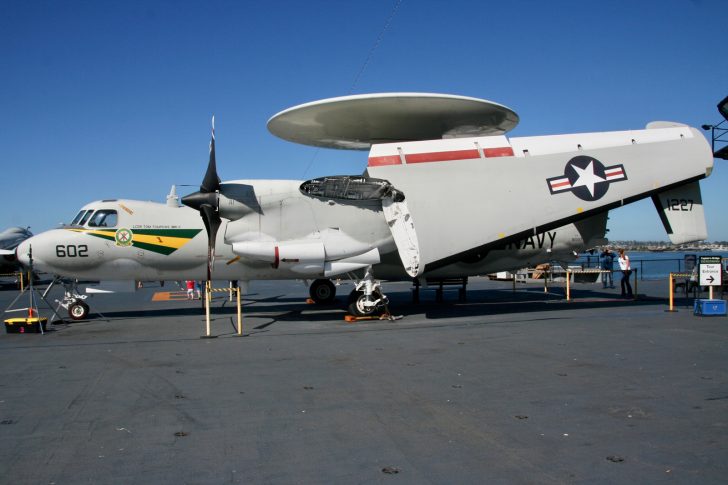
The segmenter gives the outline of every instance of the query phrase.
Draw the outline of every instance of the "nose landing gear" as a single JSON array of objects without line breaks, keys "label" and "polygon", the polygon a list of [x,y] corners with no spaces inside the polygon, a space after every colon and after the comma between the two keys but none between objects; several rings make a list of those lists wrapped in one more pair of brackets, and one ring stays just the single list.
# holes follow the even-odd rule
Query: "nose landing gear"
[{"label": "nose landing gear", "polygon": [[55,301],[58,305],[58,308],[62,307],[68,311],[68,314],[71,319],[76,321],[85,319],[89,316],[90,306],[83,301],[89,296],[87,295],[80,294],[75,280],[65,281],[57,277],[46,290],[46,295],[50,290],[50,288],[56,283],[60,281],[64,288],[64,297],[60,300],[56,299]]},{"label": "nose landing gear", "polygon": [[71,319],[76,320],[82,320],[86,319],[89,313],[90,308],[84,301],[77,300],[68,306],[68,312]]}]

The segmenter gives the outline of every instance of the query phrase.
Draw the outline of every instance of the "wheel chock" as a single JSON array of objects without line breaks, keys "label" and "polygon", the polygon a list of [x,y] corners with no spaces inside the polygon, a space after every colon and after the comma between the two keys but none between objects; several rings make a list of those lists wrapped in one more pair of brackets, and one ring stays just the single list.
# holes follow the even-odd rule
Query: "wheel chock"
[{"label": "wheel chock", "polygon": [[366,316],[358,316],[347,314],[344,318],[345,321],[351,323],[359,321],[376,320],[387,320],[392,321],[400,319],[404,317],[402,315],[396,316],[386,313],[379,316],[372,315]]},{"label": "wheel chock", "polygon": [[350,323],[359,321],[374,320],[378,320],[381,318],[378,316],[358,316],[347,314],[344,318],[345,321]]}]

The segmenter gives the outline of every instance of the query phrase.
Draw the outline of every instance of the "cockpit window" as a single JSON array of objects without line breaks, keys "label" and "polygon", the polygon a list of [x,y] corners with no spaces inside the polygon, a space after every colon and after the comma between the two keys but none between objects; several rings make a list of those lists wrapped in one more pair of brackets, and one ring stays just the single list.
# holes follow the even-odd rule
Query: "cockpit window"
[{"label": "cockpit window", "polygon": [[88,222],[88,227],[115,227],[117,223],[117,210],[98,210]]},{"label": "cockpit window", "polygon": [[85,210],[81,210],[70,223],[71,226],[79,224],[79,222],[84,215],[85,215],[87,211]]},{"label": "cockpit window", "polygon": [[82,224],[83,226],[92,214],[94,210],[87,210],[85,214],[78,222],[78,225],[82,226]]}]

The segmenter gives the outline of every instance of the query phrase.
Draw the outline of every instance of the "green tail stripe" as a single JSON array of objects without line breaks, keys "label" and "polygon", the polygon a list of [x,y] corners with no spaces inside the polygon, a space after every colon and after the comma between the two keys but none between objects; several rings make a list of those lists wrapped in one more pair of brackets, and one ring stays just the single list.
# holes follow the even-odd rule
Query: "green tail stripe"
[{"label": "green tail stripe", "polygon": [[88,232],[84,233],[90,235],[97,237],[108,240],[115,241],[115,237],[113,235],[99,234],[86,233]]},{"label": "green tail stripe", "polygon": [[164,246],[145,243],[134,241],[132,246],[147,250],[164,255],[168,255],[176,251],[176,248]]}]

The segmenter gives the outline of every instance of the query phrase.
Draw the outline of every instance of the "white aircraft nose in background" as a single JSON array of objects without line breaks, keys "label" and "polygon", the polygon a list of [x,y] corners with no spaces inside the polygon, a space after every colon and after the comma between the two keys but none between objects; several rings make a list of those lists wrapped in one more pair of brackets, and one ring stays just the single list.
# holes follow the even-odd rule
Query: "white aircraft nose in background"
[{"label": "white aircraft nose in background", "polygon": [[22,266],[29,269],[30,263],[30,257],[29,252],[32,244],[31,240],[36,238],[34,236],[20,243],[16,249],[16,255],[18,260]]}]

